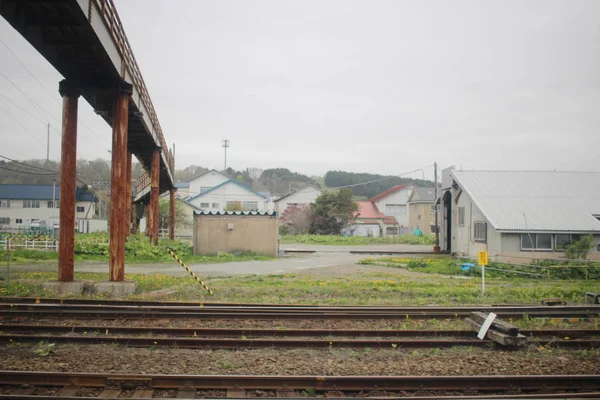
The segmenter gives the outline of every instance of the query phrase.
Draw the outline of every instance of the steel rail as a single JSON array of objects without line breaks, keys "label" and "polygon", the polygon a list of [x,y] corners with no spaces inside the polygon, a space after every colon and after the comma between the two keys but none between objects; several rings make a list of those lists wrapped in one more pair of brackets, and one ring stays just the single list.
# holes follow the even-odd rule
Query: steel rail
[{"label": "steel rail", "polygon": [[304,310],[339,311],[359,310],[400,311],[424,312],[433,310],[437,311],[458,312],[485,311],[524,311],[565,310],[581,311],[586,310],[597,310],[600,314],[600,305],[556,306],[524,305],[495,305],[483,306],[479,305],[451,307],[439,306],[391,306],[387,305],[375,306],[351,306],[317,305],[274,304],[270,303],[263,304],[253,303],[215,302],[183,302],[161,301],[119,300],[104,300],[57,298],[20,297],[0,297],[0,305],[48,305],[52,304],[65,305],[94,306],[138,306],[144,308],[154,307],[163,308],[183,307],[183,309],[211,308],[261,310],[267,309]]},{"label": "steel rail", "polygon": [[304,390],[308,389],[341,391],[424,390],[440,391],[449,390],[469,391],[515,390],[593,390],[600,390],[600,375],[487,375],[465,376],[274,376],[252,375],[172,375],[101,373],[78,373],[23,371],[0,371],[0,385],[18,385],[22,384],[54,386],[74,386],[97,387],[118,386],[124,388],[180,389],[184,387],[192,389],[275,389]]},{"label": "steel rail", "polygon": [[[392,340],[386,339],[275,339],[231,338],[197,338],[181,337],[177,338],[103,335],[86,336],[82,335],[72,336],[40,335],[42,334],[28,335],[16,334],[18,335],[0,335],[0,343],[33,342],[47,341],[57,343],[98,344],[117,344],[132,347],[163,347],[197,349],[262,349],[266,348],[281,349],[307,348],[312,349],[347,348],[369,348],[392,349],[423,348],[450,348],[459,346],[478,347],[484,347],[495,343],[491,340],[467,339],[396,339]],[[549,339],[539,339],[535,338],[530,341],[537,345],[568,349],[587,349],[600,347],[600,340],[582,339],[571,340]]]},{"label": "steel rail", "polygon": [[[177,310],[168,308],[158,309],[145,309],[141,308],[131,309],[124,308],[118,309],[95,308],[79,309],[75,306],[68,308],[42,308],[29,305],[25,308],[17,306],[6,309],[0,309],[0,318],[34,317],[55,318],[97,318],[110,319],[125,318],[132,319],[139,318],[150,319],[154,318],[167,319],[228,319],[285,320],[300,319],[304,320],[317,319],[339,320],[412,319],[445,319],[462,318],[470,316],[470,311],[453,312],[449,311],[426,311],[421,312],[399,311],[394,312],[354,311],[290,311],[286,310],[280,311],[235,309],[219,310],[198,308],[193,310]],[[598,318],[598,312],[594,310],[567,311],[550,309],[543,311],[496,311],[497,317],[519,319],[524,317],[539,318],[560,318],[574,320],[584,318]]]},{"label": "steel rail", "polygon": [[[214,328],[192,327],[181,328],[161,327],[98,326],[90,325],[54,325],[32,324],[12,324],[0,323],[0,334],[46,334],[51,333],[64,334],[68,333],[91,334],[112,334],[147,335],[152,334],[179,337],[311,337],[401,337],[450,337],[473,338],[476,333],[471,330],[454,330],[450,329],[432,330],[414,330],[392,329],[371,330],[365,329],[275,329],[253,328]],[[600,330],[592,329],[522,329],[518,332],[528,337],[544,338],[549,337],[556,337],[573,339],[595,337],[600,337]]]}]

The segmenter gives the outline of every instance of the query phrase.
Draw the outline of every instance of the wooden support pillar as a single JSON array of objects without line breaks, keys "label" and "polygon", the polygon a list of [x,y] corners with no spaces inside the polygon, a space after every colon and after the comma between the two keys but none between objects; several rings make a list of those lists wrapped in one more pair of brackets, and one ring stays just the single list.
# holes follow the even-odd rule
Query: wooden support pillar
[{"label": "wooden support pillar", "polygon": [[169,239],[174,241],[175,237],[175,194],[176,190],[171,188],[170,193],[170,206],[169,227]]},{"label": "wooden support pillar", "polygon": [[132,85],[124,82],[120,84],[115,103],[113,117],[113,129],[112,152],[110,230],[109,273],[111,281],[124,281],[124,263],[126,232],[124,220],[129,220],[127,213],[127,183],[125,178],[127,174],[127,162],[128,156],[127,152],[128,132],[128,110],[130,98],[132,91]]},{"label": "wooden support pillar", "polygon": [[154,245],[158,245],[159,227],[159,190],[160,168],[160,148],[157,148],[153,154],[150,175],[151,180],[150,203],[148,208],[147,231],[150,230],[148,235]]},{"label": "wooden support pillar", "polygon": [[130,234],[131,230],[132,200],[132,154],[129,150],[127,153],[127,160],[126,189],[126,207],[127,207],[125,215],[123,219],[125,234],[126,238]]},{"label": "wooden support pillar", "polygon": [[72,282],[74,278],[74,249],[76,214],[76,162],[78,104],[79,90],[63,79],[59,84],[59,92],[63,99],[61,157],[60,184],[60,213],[59,236],[59,247],[58,280],[62,282]]}]

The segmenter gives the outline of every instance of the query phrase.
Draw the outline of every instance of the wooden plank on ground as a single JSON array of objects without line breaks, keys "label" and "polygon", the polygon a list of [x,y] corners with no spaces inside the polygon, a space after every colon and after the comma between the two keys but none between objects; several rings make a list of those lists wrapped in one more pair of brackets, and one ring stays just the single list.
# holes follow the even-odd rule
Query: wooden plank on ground
[{"label": "wooden plank on ground", "polygon": [[98,396],[98,398],[103,398],[107,399],[116,398],[120,395],[121,391],[120,389],[104,389]]},{"label": "wooden plank on ground", "polygon": [[57,397],[74,397],[79,392],[79,388],[68,387],[64,387],[57,392]]},{"label": "wooden plank on ground", "polygon": [[[521,346],[527,344],[527,338],[521,334],[517,334],[517,336],[512,336],[505,333],[491,329],[487,331],[486,337],[493,341],[505,346]],[[477,332],[481,329],[481,324],[467,317],[464,321],[469,327]]]},{"label": "wooden plank on ground", "polygon": [[11,395],[29,396],[34,392],[35,388],[20,388],[11,393]]},{"label": "wooden plank on ground", "polygon": [[196,397],[196,390],[194,389],[179,389],[177,393],[176,398],[189,399],[195,399]]},{"label": "wooden plank on ground", "polygon": [[[491,329],[502,332],[511,336],[518,336],[518,328],[515,326],[505,321],[496,318],[492,324]],[[479,312],[472,312],[470,316],[471,319],[480,324],[482,324],[486,319],[488,315],[487,313]]]},{"label": "wooden plank on ground", "polygon": [[246,391],[243,389],[229,389],[228,388],[226,397],[231,398],[245,398],[246,396]]}]

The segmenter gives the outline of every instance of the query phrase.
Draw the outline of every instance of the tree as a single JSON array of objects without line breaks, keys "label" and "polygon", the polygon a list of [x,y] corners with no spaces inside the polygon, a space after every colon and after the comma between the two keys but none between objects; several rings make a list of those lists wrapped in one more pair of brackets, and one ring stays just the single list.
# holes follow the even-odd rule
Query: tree
[{"label": "tree", "polygon": [[340,234],[342,228],[348,225],[354,218],[353,213],[358,210],[358,204],[351,199],[353,195],[351,189],[343,189],[336,193],[330,192],[324,192],[317,198],[312,206],[313,217],[310,229],[310,233],[317,234]]},{"label": "tree", "polygon": [[566,247],[566,254],[568,259],[583,259],[583,260],[587,259],[588,252],[592,247],[593,236],[591,235],[584,236],[575,242],[567,246]]},{"label": "tree", "polygon": [[[355,173],[340,171],[328,171],[324,177],[324,182],[328,188],[333,188],[350,185],[360,184],[362,185],[354,186],[351,190],[355,196],[363,196],[370,198],[395,186],[404,184],[413,183],[419,186],[433,186],[433,182],[427,180],[406,178],[365,173]],[[365,182],[372,182],[367,184],[362,184]]]},{"label": "tree", "polygon": [[[192,224],[192,219],[186,216],[186,211],[185,207],[181,202],[176,200],[175,203],[175,226],[181,228],[186,227],[190,227]],[[165,229],[169,228],[170,212],[170,199],[164,198],[159,200],[159,226],[161,229]]]},{"label": "tree", "polygon": [[313,217],[311,205],[300,205],[298,206],[290,206],[281,214],[282,232],[284,234],[304,234],[308,233]]},{"label": "tree", "polygon": [[244,211],[244,209],[241,202],[239,201],[235,201],[231,202],[227,202],[227,204],[224,210],[229,212],[233,212]]}]

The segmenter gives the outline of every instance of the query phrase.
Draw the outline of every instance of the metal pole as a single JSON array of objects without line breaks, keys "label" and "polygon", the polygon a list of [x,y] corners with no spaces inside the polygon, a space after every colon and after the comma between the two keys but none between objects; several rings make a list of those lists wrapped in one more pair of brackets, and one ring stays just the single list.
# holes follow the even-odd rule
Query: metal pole
[{"label": "metal pole", "polygon": [[6,240],[6,253],[7,271],[7,288],[10,288],[10,237],[7,237]]},{"label": "metal pole", "polygon": [[437,169],[437,162],[434,162],[434,195],[435,217],[435,242],[434,253],[440,253],[439,240],[439,235],[438,214],[438,207],[437,203],[438,197],[438,192]]},{"label": "metal pole", "polygon": [[482,273],[482,295],[486,294],[485,293],[485,266],[483,265],[481,265]]}]

